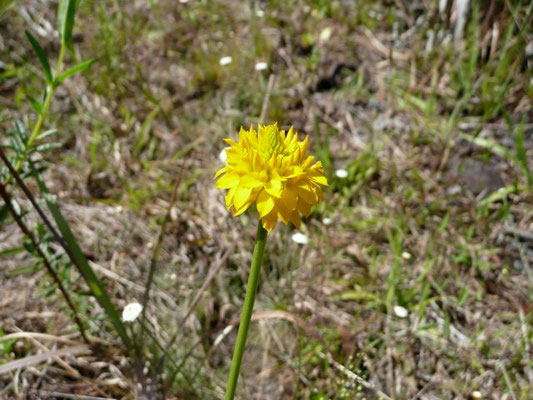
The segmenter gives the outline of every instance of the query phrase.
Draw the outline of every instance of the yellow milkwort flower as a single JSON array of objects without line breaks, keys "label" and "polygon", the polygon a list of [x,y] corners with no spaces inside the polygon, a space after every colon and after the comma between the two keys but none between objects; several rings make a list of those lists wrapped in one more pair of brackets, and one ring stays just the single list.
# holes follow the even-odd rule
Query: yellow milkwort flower
[{"label": "yellow milkwort flower", "polygon": [[292,127],[286,132],[278,128],[277,124],[271,125],[259,125],[257,133],[252,126],[249,130],[240,129],[238,142],[228,139],[223,139],[231,146],[226,149],[227,158],[226,165],[215,174],[217,188],[228,189],[225,199],[227,210],[233,209],[234,216],[242,214],[255,202],[263,227],[270,232],[275,226],[278,219],[286,224],[290,222],[299,228],[301,223],[300,215],[309,216],[312,207],[322,199],[323,193],[320,185],[328,185],[321,162],[314,162],[314,156],[307,156],[309,140],[307,135],[303,141],[298,141],[298,136]]}]

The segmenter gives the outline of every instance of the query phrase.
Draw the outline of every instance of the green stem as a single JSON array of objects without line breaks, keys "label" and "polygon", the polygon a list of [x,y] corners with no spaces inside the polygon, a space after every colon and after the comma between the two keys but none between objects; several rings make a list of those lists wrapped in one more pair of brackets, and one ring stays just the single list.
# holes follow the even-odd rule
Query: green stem
[{"label": "green stem", "polygon": [[55,78],[57,78],[62,70],[64,58],[66,47],[66,43],[63,41],[62,40],[60,50],[57,63],[56,66],[56,74]]},{"label": "green stem", "polygon": [[[47,115],[51,102],[53,96],[55,91],[55,84],[49,84],[46,88],[46,94],[42,109],[39,114],[38,119],[34,127],[26,145],[27,149],[31,149],[31,147],[39,134],[41,130],[42,124],[44,120]],[[59,76],[60,72],[62,71],[66,46],[64,42],[61,45],[57,63],[56,67],[55,76]],[[18,172],[22,166],[23,160],[24,162],[24,157],[20,157],[17,161],[15,165],[15,170]]]},{"label": "green stem", "polygon": [[55,90],[53,85],[47,86],[47,91],[43,107],[36,123],[28,140],[27,147],[31,147],[37,136],[40,132],[42,124],[47,113]]},{"label": "green stem", "polygon": [[235,393],[246,342],[258,285],[260,274],[262,260],[268,232],[263,227],[259,220],[257,232],[256,241],[254,248],[248,283],[243,309],[232,361],[231,368],[226,389],[225,400],[233,400]]}]

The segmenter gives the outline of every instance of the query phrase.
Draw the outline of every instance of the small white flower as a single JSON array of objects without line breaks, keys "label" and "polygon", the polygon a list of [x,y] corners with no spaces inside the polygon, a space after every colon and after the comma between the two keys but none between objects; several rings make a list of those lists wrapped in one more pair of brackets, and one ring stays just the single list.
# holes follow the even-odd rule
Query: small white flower
[{"label": "small white flower", "polygon": [[319,38],[320,42],[324,42],[328,41],[331,37],[332,31],[331,27],[326,27],[321,31],[320,36]]},{"label": "small white flower", "polygon": [[17,201],[13,199],[11,202],[13,209],[14,210],[16,214],[20,215],[21,214],[21,210],[20,206]]},{"label": "small white flower", "polygon": [[292,239],[295,243],[300,244],[307,244],[309,241],[308,237],[304,234],[300,232],[298,232],[292,235]]},{"label": "small white flower", "polygon": [[482,394],[481,392],[476,390],[471,393],[472,398],[475,399],[480,399],[482,398]]},{"label": "small white flower", "polygon": [[188,2],[188,0],[179,0],[180,3],[184,4]]},{"label": "small white flower", "polygon": [[122,320],[125,322],[131,322],[135,320],[140,314],[143,308],[141,304],[134,302],[135,303],[130,303],[125,306],[123,310],[122,316]]},{"label": "small white flower", "polygon": [[348,177],[348,171],[344,169],[340,169],[336,170],[335,174],[338,178],[342,178],[343,179],[347,177]]},{"label": "small white flower", "polygon": [[401,306],[394,306],[393,309],[395,314],[400,318],[406,318],[408,315],[408,310],[405,308]]},{"label": "small white flower", "polygon": [[268,64],[265,62],[259,62],[255,64],[255,70],[258,71],[266,70],[268,68]]},{"label": "small white flower", "polygon": [[403,252],[402,252],[401,256],[406,260],[408,260],[412,258],[412,255],[409,253],[405,251]]},{"label": "small white flower", "polygon": [[222,341],[232,330],[234,326],[235,325],[228,325],[218,337],[214,340],[213,345],[215,347],[219,345]]},{"label": "small white flower", "polygon": [[173,273],[170,275],[170,279],[172,280],[176,280],[177,276],[175,273]]},{"label": "small white flower", "polygon": [[220,57],[219,63],[222,67],[223,66],[230,64],[232,61],[232,57],[230,56],[226,56],[221,58]]},{"label": "small white flower", "polygon": [[256,15],[261,18],[264,17],[265,13],[263,10],[259,9],[256,10]]},{"label": "small white flower", "polygon": [[322,222],[323,222],[324,225],[330,225],[332,222],[331,218],[327,217],[325,218],[324,218]]},{"label": "small white flower", "polygon": [[221,162],[224,163],[228,160],[227,159],[226,149],[222,149],[220,152],[218,157]]}]

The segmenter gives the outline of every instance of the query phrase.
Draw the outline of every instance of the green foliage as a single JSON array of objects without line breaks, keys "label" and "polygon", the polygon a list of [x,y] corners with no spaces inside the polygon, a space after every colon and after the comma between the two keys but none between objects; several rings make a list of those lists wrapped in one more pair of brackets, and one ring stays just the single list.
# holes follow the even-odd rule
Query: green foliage
[{"label": "green foliage", "polygon": [[77,73],[82,72],[89,68],[96,60],[95,59],[91,59],[80,63],[75,66],[68,69],[64,72],[58,76],[54,82],[55,85],[60,85],[64,80],[73,75]]},{"label": "green foliage", "polygon": [[62,46],[71,47],[72,45],[72,35],[74,24],[75,17],[78,6],[79,0],[61,0],[58,7],[57,18],[57,29]]},{"label": "green foliage", "polygon": [[[72,45],[72,32],[77,4],[75,0],[60,1],[58,12],[58,29],[61,42],[61,48],[56,71],[57,76],[54,80],[48,59],[43,49],[30,32],[25,31],[26,36],[34,50],[40,62],[47,84],[44,92],[42,104],[30,99],[31,104],[38,114],[38,119],[30,135],[21,121],[15,121],[13,130],[7,132],[10,145],[6,147],[13,153],[9,162],[14,164],[9,170],[3,169],[2,174],[6,182],[15,180],[16,185],[28,193],[23,180],[34,178],[54,220],[61,236],[56,238],[57,233],[52,234],[48,229],[55,229],[50,225],[45,226],[38,223],[35,229],[40,249],[37,253],[33,243],[25,242],[25,249],[35,256],[39,263],[48,263],[54,272],[52,284],[47,287],[45,296],[49,297],[55,294],[58,285],[63,284],[68,280],[70,261],[76,266],[88,285],[91,291],[105,311],[111,323],[118,333],[126,347],[130,347],[131,343],[125,328],[100,279],[95,275],[68,224],[60,210],[55,196],[51,195],[42,177],[42,173],[45,169],[37,156],[56,148],[61,147],[59,143],[44,140],[55,134],[57,130],[53,129],[41,132],[42,123],[48,115],[50,103],[55,89],[67,78],[90,67],[95,60],[88,60],[62,72],[64,49]],[[70,260],[61,255],[56,256],[47,248],[52,239],[59,239]],[[7,208],[3,206],[2,215],[5,219]],[[40,216],[44,219],[42,211],[38,210]],[[5,162],[8,167],[8,161],[6,157]],[[74,308],[73,313],[79,314]]]},{"label": "green foliage", "polygon": [[48,85],[52,85],[53,79],[51,69],[49,64],[48,59],[44,51],[38,42],[29,31],[25,31],[26,36],[33,48],[40,62],[46,81]]}]

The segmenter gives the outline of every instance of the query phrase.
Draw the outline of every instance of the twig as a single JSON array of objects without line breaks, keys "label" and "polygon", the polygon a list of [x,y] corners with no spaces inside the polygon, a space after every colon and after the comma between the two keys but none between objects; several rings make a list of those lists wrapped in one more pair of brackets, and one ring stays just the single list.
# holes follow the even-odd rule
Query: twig
[{"label": "twig", "polygon": [[[81,374],[77,370],[73,368],[59,357],[55,356],[57,357],[53,357],[53,361],[54,361],[67,371],[67,373],[74,377],[79,378]],[[45,352],[49,352],[50,350],[48,347],[43,344],[33,337],[29,336],[27,337],[29,341],[35,345],[38,349]],[[76,343],[74,344],[78,344],[80,343]]]},{"label": "twig", "polygon": [[180,331],[183,326],[194,310],[201,297],[215,276],[218,271],[225,263],[230,254],[231,250],[229,247],[222,256],[217,262],[210,270],[200,289],[199,289],[191,303],[187,312],[178,325],[178,328],[176,332],[172,337],[167,345],[167,348],[170,348],[174,343],[177,338]]},{"label": "twig", "polygon": [[52,233],[54,237],[63,248],[74,266],[75,265],[89,286],[93,294],[106,312],[126,347],[131,347],[130,340],[116,310],[112,304],[102,284],[95,275],[67,223],[64,219],[55,201],[50,198],[50,194],[45,185],[38,175],[34,176],[45,196],[46,202],[56,221],[63,236],[60,235],[37,203],[31,192],[21,178],[15,167],[11,163],[0,146],[0,158],[2,159],[19,186],[26,195],[45,224]]},{"label": "twig", "polygon": [[[171,348],[185,323],[194,310],[204,291],[206,290],[220,268],[224,265],[226,260],[231,252],[230,247],[226,251],[214,266],[210,270],[200,289],[191,303],[187,312],[178,325],[177,331],[174,334],[167,345],[167,349]],[[165,388],[168,388],[181,368],[185,363],[185,362],[199,343],[203,340],[201,338],[189,351],[183,358],[180,364],[169,376]]]},{"label": "twig", "polygon": [[497,364],[502,373],[504,377],[504,379],[509,389],[511,396],[512,399],[514,400],[518,400],[513,388],[510,378],[503,363],[504,362],[501,362]]},{"label": "twig", "polygon": [[373,48],[386,57],[391,57],[392,59],[396,59],[402,61],[407,61],[412,56],[406,52],[401,52],[390,49],[378,40],[371,31],[370,29],[366,28],[362,28],[361,31],[364,35],[359,35],[364,41],[370,44]]},{"label": "twig", "polygon": [[368,382],[358,375],[349,369],[348,369],[341,364],[334,360],[330,354],[325,354],[319,350],[315,353],[321,358],[328,361],[331,365],[341,372],[349,378],[357,382],[367,389],[372,391],[376,393],[381,398],[388,400],[393,400],[388,395],[378,389],[372,384]]},{"label": "twig", "polygon": [[141,319],[140,323],[143,325],[143,329],[156,345],[166,356],[174,366],[176,368],[175,371],[181,373],[187,382],[192,386],[191,380],[188,375],[182,370],[183,362],[178,363],[169,353],[168,348],[164,348],[157,338],[147,328],[145,323]]},{"label": "twig", "polygon": [[[46,215],[41,208],[37,203],[33,195],[25,183],[24,183],[19,174],[13,166],[5,154],[1,146],[0,147],[0,157],[14,178],[17,184],[25,194],[34,208],[53,235],[56,240],[57,240],[69,255],[69,257],[71,256],[68,250],[68,247],[62,237],[57,231]],[[76,264],[74,259],[75,258],[71,257],[73,263]]]},{"label": "twig", "polygon": [[14,370],[43,362],[55,357],[70,355],[76,355],[85,353],[90,352],[90,348],[86,345],[79,345],[65,348],[31,356],[9,362],[0,366],[0,375],[8,372]]},{"label": "twig", "polygon": [[264,123],[264,119],[265,119],[268,108],[269,100],[270,100],[270,96],[274,86],[276,78],[274,74],[269,75],[269,79],[266,90],[264,99],[263,101],[262,108],[259,120],[260,123]]},{"label": "twig", "polygon": [[63,337],[43,333],[35,332],[30,332],[20,331],[22,332],[17,332],[2,336],[0,336],[0,342],[8,340],[16,339],[21,338],[31,338],[43,340],[48,340],[61,343],[75,345],[79,343]]},{"label": "twig", "polygon": [[83,339],[87,344],[91,344],[85,332],[84,326],[78,316],[78,312],[67,291],[62,282],[49,262],[47,257],[41,248],[39,244],[29,229],[17,213],[12,204],[10,195],[7,193],[5,185],[0,182],[0,194],[20,229],[30,240],[48,272],[57,284],[73,314],[74,319],[80,330]]},{"label": "twig", "polygon": [[[180,170],[177,175],[175,180],[173,189],[167,211],[163,221],[161,227],[155,248],[151,260],[148,278],[144,294],[141,320],[145,323],[146,313],[146,309],[148,304],[150,292],[157,265],[158,260],[162,245],[163,240],[166,233],[166,229],[168,221],[177,196],[177,192],[181,179],[184,167],[184,162],[182,162]],[[144,333],[144,329],[141,330],[141,343]]]},{"label": "twig", "polygon": [[31,390],[30,393],[39,396],[39,398],[60,398],[64,399],[83,400],[113,400],[112,398],[102,397],[97,397],[84,395],[74,394],[63,393],[51,391],[39,390]]},{"label": "twig", "polygon": [[[131,281],[124,277],[96,263],[92,261],[89,261],[90,266],[96,271],[100,273],[107,278],[115,281],[138,292],[144,293],[146,289],[145,287],[141,285]],[[173,307],[177,307],[175,300],[168,294],[160,290],[158,290],[153,293],[173,306]]]}]

